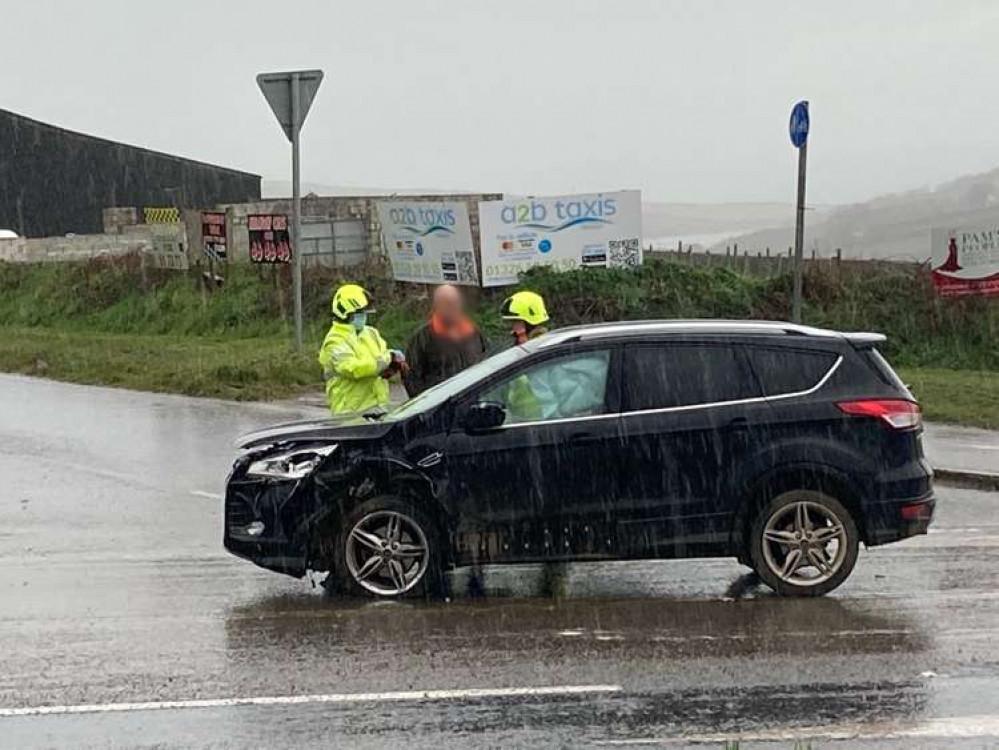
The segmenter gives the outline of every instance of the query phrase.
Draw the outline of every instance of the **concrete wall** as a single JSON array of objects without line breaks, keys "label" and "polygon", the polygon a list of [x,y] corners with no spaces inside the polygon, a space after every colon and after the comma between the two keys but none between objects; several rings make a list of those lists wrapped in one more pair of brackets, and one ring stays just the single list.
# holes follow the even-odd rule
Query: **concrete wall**
[{"label": "concrete wall", "polygon": [[204,206],[257,200],[260,196],[260,177],[254,175],[109,141],[65,130],[0,109],[0,228],[15,230],[21,236],[40,237],[56,235],[98,233],[102,231],[102,210],[109,206],[157,207],[164,206]]},{"label": "concrete wall", "polygon": [[[201,210],[187,209],[180,212],[180,223],[141,224],[141,211],[134,207],[114,207],[103,210],[101,221],[105,233],[15,240],[0,240],[0,262],[51,262],[79,260],[141,252],[150,266],[181,269],[204,263],[201,229]],[[356,220],[362,224],[368,256],[383,254],[377,202],[390,199],[385,196],[304,197],[302,203],[303,218],[322,219],[330,221]],[[274,199],[238,204],[222,204],[210,210],[225,210],[227,217],[228,255],[231,262],[249,263],[247,215],[257,213],[281,213],[291,215],[291,199]],[[407,196],[400,200],[424,202],[456,201],[466,203],[475,252],[480,255],[478,201],[502,199],[502,193]]]},{"label": "concrete wall", "polygon": [[80,261],[101,257],[114,257],[136,252],[152,250],[152,242],[148,237],[96,234],[46,238],[21,238],[9,240],[0,240],[0,261],[26,263]]},{"label": "concrete wall", "polygon": [[23,238],[0,240],[0,261],[15,263],[39,263],[85,261],[98,258],[119,257],[134,253],[141,253],[145,264],[149,266],[181,270],[189,268],[187,232],[183,224],[164,224],[160,225],[138,225],[124,228],[121,233],[80,235],[40,238]]},{"label": "concrete wall", "polygon": [[[329,219],[335,221],[354,219],[363,222],[369,256],[382,254],[381,235],[381,226],[376,206],[379,201],[393,200],[427,202],[456,201],[465,202],[468,208],[470,226],[476,253],[480,254],[478,201],[503,199],[501,193],[457,194],[389,197],[384,195],[376,196],[311,196],[302,198],[302,217]],[[266,213],[287,214],[290,218],[292,211],[292,202],[290,198],[265,200],[219,207],[226,210],[230,260],[240,262],[249,262],[249,245],[246,218],[247,214]]]}]

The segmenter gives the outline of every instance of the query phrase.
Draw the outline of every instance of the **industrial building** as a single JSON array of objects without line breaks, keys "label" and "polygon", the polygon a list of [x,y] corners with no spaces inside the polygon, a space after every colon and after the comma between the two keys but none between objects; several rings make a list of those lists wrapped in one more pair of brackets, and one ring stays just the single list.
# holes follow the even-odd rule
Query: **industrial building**
[{"label": "industrial building", "polygon": [[204,207],[260,200],[260,176],[85,135],[34,120],[12,112],[0,110],[0,229],[12,230],[23,237],[44,237],[71,234],[95,234],[104,231],[102,212],[106,207],[128,206]]}]

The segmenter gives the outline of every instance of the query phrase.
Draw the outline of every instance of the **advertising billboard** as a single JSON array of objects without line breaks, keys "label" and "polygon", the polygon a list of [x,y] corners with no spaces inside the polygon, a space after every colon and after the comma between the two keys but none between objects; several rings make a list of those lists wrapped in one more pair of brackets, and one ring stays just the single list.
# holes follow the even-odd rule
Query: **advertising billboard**
[{"label": "advertising billboard", "polygon": [[219,212],[202,212],[202,229],[203,251],[204,255],[215,261],[225,261],[227,257],[227,247],[226,214]]},{"label": "advertising billboard", "polygon": [[462,202],[385,201],[377,203],[382,229],[382,241],[396,280],[432,284],[449,283],[463,285],[479,285],[478,272],[466,204]]},{"label": "advertising billboard", "polygon": [[288,217],[283,214],[252,214],[247,216],[247,222],[249,237],[249,253],[251,262],[258,263],[290,263],[292,258],[292,251]]},{"label": "advertising billboard", "polygon": [[931,231],[931,263],[933,283],[937,293],[943,296],[965,296],[970,295],[999,296],[999,215],[995,221],[981,224],[947,228],[936,228]]},{"label": "advertising billboard", "polygon": [[517,284],[519,274],[536,265],[549,265],[562,271],[583,267],[624,267],[641,265],[642,259],[641,192],[636,189],[608,193],[514,199],[479,202],[483,287]]}]

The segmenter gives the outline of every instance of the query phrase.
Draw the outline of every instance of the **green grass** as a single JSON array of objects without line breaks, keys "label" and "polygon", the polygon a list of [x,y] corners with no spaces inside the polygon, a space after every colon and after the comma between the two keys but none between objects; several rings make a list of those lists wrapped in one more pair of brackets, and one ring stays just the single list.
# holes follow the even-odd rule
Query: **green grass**
[{"label": "green grass", "polygon": [[999,373],[988,371],[970,371],[938,369],[903,368],[898,373],[908,385],[922,405],[926,420],[999,430]]},{"label": "green grass", "polygon": [[285,338],[236,339],[232,340],[159,335],[117,334],[57,330],[37,328],[3,328],[0,340],[0,370],[47,377],[71,382],[239,400],[266,400],[290,397],[308,391],[321,393],[319,369],[313,355],[295,355]]},{"label": "green grass", "polygon": [[[134,257],[81,264],[0,265],[0,369],[77,382],[247,400],[282,398],[306,391],[322,392],[315,353],[328,326],[330,290],[345,280],[360,282],[373,293],[379,312],[373,322],[392,347],[402,347],[426,314],[428,303],[425,286],[394,283],[378,265],[351,270],[351,277],[311,269],[303,284],[307,350],[299,357],[290,350],[290,277],[287,268],[236,266],[227,268],[225,286],[209,295],[200,289],[199,275],[140,269]],[[934,296],[925,277],[902,269],[863,274],[810,273],[805,280],[807,323],[843,330],[871,330],[886,333],[885,355],[900,369],[922,402],[928,419],[999,429],[999,303],[982,299],[942,300]],[[527,274],[523,285],[544,294],[555,327],[583,322],[648,318],[723,317],[741,319],[781,319],[787,316],[790,282],[787,276],[765,279],[747,277],[725,268],[700,268],[652,260],[638,269],[586,269],[560,274],[538,267]],[[470,310],[489,338],[497,340],[506,334],[497,310],[508,290],[467,290]]]},{"label": "green grass", "polygon": [[[322,387],[313,352],[319,345],[318,335],[309,339],[304,355],[295,355],[286,336],[239,339],[70,331],[42,328],[0,328],[0,370],[42,376],[71,382],[240,400],[265,400],[287,398],[306,393],[321,394]],[[899,373],[922,403],[927,420],[999,430],[999,372],[904,368]]]}]

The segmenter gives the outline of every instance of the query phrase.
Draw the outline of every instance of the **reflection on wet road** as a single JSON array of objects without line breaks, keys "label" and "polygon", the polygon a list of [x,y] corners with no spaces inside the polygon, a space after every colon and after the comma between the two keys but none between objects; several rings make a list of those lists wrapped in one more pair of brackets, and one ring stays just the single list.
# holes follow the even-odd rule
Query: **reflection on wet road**
[{"label": "reflection on wet road", "polygon": [[463,597],[464,573],[454,575],[454,602],[377,604],[331,599],[305,582],[269,574],[226,555],[220,547],[220,494],[234,433],[297,416],[294,409],[247,406],[73,386],[0,376],[0,741],[0,747],[268,747],[671,746],[743,738],[742,747],[793,747],[793,739],[811,739],[814,748],[841,743],[880,747],[999,747],[999,495],[942,489],[938,524],[930,536],[862,553],[854,575],[835,595],[814,601],[778,599],[766,593],[732,560],[570,565],[564,600],[539,598],[540,571],[532,566],[486,570],[487,599]]}]

